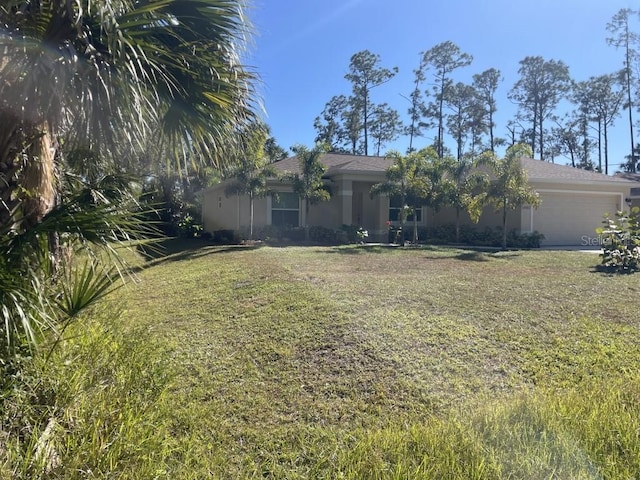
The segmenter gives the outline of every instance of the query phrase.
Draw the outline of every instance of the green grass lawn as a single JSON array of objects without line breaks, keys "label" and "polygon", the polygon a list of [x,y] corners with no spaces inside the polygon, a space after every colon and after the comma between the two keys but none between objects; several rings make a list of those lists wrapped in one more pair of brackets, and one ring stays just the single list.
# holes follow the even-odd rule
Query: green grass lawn
[{"label": "green grass lawn", "polygon": [[[442,248],[326,247],[249,248],[200,246],[148,262],[138,273],[139,280],[117,291],[109,301],[108,313],[122,311],[116,323],[103,320],[108,312],[101,312],[72,331],[74,338],[59,349],[47,366],[52,383],[77,376],[76,388],[60,398],[65,407],[52,413],[64,441],[53,442],[56,461],[40,472],[62,478],[342,478],[360,479],[467,478],[637,478],[640,473],[640,285],[636,275],[612,276],[596,272],[597,255],[578,252],[527,251],[487,253]],[[33,464],[23,459],[22,470],[34,473]]]}]

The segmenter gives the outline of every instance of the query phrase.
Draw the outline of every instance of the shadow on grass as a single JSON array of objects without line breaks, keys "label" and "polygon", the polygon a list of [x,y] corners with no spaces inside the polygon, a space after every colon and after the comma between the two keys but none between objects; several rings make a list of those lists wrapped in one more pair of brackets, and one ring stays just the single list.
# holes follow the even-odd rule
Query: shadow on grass
[{"label": "shadow on grass", "polygon": [[[447,247],[442,247],[439,253],[443,253],[446,255],[426,256],[423,258],[436,259],[440,259],[440,260],[448,258],[465,262],[480,262],[480,263],[503,259],[508,260],[514,258],[520,257],[520,253],[516,251],[502,251],[486,250],[482,249],[478,250],[468,250],[460,251],[456,248],[447,252]],[[458,250],[460,253],[454,253]]]},{"label": "shadow on grass", "polygon": [[522,250],[499,250],[497,251],[489,252],[485,252],[488,256],[492,258],[505,259],[516,258],[522,256]]},{"label": "shadow on grass", "polygon": [[450,258],[462,261],[479,262],[487,262],[493,259],[508,259],[518,257],[522,254],[517,250],[502,250],[491,247],[464,248],[440,245],[401,246],[393,244],[365,244],[361,245],[338,246],[329,249],[315,250],[319,253],[344,255],[381,254],[389,252],[416,252],[423,258],[440,260]]},{"label": "shadow on grass", "polygon": [[611,277],[632,275],[638,273],[638,271],[634,269],[626,269],[608,266],[602,265],[596,265],[589,269],[590,273],[595,273],[599,274],[603,276]]},{"label": "shadow on grass", "polygon": [[490,261],[487,254],[483,252],[473,251],[465,252],[456,255],[454,258],[458,260],[465,261],[482,262],[486,262]]},{"label": "shadow on grass", "polygon": [[417,252],[442,251],[442,247],[431,245],[413,245],[401,246],[397,244],[362,244],[358,245],[351,245],[335,246],[329,250],[318,250],[319,253],[323,253],[349,255],[358,255],[368,253],[373,253],[380,254],[390,252],[397,252],[401,251],[410,252],[412,251]]},{"label": "shadow on grass", "polygon": [[373,253],[380,254],[399,247],[392,245],[358,245],[338,246],[327,249],[315,250],[319,253],[347,255],[359,255],[367,253]]},{"label": "shadow on grass", "polygon": [[213,244],[209,241],[201,239],[170,238],[159,242],[139,253],[146,259],[144,264],[133,269],[134,271],[140,271],[150,267],[169,262],[175,262],[199,258],[207,255],[228,253],[243,250],[250,250],[260,248],[260,245],[223,245]]}]

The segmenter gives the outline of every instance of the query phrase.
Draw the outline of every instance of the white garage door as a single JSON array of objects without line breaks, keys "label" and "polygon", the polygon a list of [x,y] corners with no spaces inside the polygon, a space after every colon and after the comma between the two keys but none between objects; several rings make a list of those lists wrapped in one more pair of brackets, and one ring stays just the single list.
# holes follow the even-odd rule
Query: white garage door
[{"label": "white garage door", "polygon": [[607,213],[614,214],[619,207],[620,199],[620,194],[611,194],[548,192],[540,192],[541,203],[538,208],[533,210],[533,229],[545,235],[542,245],[572,245],[593,246],[597,239],[596,228],[602,226],[603,215]]}]

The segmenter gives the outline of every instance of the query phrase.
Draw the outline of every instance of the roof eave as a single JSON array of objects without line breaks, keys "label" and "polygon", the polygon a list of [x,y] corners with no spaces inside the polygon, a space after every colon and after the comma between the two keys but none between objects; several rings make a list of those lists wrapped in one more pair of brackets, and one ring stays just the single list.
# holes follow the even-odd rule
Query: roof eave
[{"label": "roof eave", "polygon": [[629,187],[637,182],[625,180],[615,179],[577,179],[552,178],[544,177],[529,177],[527,181],[534,183],[542,183],[565,184],[595,185],[612,185],[625,186]]}]

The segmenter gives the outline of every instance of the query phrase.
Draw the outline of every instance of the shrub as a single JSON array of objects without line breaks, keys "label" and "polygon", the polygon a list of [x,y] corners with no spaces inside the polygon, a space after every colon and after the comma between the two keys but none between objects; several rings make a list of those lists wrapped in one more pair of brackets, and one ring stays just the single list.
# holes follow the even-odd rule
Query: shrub
[{"label": "shrub", "polygon": [[335,230],[320,226],[310,226],[309,229],[309,238],[311,241],[326,245],[334,245],[338,243],[338,238],[337,231]]},{"label": "shrub", "polygon": [[512,230],[509,234],[507,238],[507,245],[511,247],[518,248],[540,248],[541,242],[544,238],[544,235],[536,231],[529,233],[523,233],[517,234],[515,230]]},{"label": "shrub", "polygon": [[301,242],[305,240],[305,227],[283,227],[281,230],[283,240],[288,241],[297,242]]},{"label": "shrub", "polygon": [[282,238],[282,232],[280,228],[276,226],[272,225],[265,225],[258,227],[254,227],[254,237],[265,241],[269,241],[278,240]]},{"label": "shrub", "polygon": [[219,244],[240,244],[240,238],[238,234],[234,230],[226,229],[218,230],[212,232],[212,242]]},{"label": "shrub", "polygon": [[600,237],[603,253],[600,255],[601,259],[601,264],[605,269],[622,273],[631,273],[637,271],[640,267],[640,208],[634,206],[630,212],[618,211],[613,218],[608,214],[605,215],[603,221],[604,226],[595,230]]},{"label": "shrub", "polygon": [[305,231],[304,227],[279,226],[271,225],[264,225],[254,229],[254,238],[260,239],[269,242],[301,242],[305,240]]},{"label": "shrub", "polygon": [[[502,227],[485,227],[481,229],[472,225],[461,225],[459,242],[465,245],[476,246],[500,247],[502,243]],[[429,244],[452,244],[456,242],[455,228],[455,224],[445,224],[437,226],[419,229],[419,238]],[[511,230],[508,234],[507,239],[507,246],[514,248],[539,248],[544,235],[536,231],[529,233],[519,233],[515,230]]]},{"label": "shrub", "polygon": [[[455,240],[455,226],[452,224],[446,224],[425,229],[424,235],[421,235],[419,230],[420,238],[426,239],[427,242],[431,244],[442,244],[453,243]],[[461,240],[464,244],[464,241],[461,236]]]},{"label": "shrub", "polygon": [[196,221],[194,217],[190,213],[186,213],[178,222],[179,236],[186,238],[197,238],[201,236],[203,232],[203,227],[201,223]]},{"label": "shrub", "polygon": [[[359,243],[364,241],[368,236],[368,232],[358,225],[349,225],[343,224],[339,233],[339,237],[342,241],[339,243]],[[347,236],[346,237],[342,237],[341,233]]]}]

